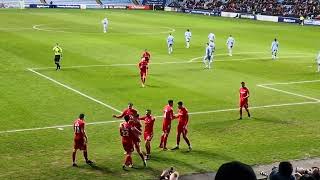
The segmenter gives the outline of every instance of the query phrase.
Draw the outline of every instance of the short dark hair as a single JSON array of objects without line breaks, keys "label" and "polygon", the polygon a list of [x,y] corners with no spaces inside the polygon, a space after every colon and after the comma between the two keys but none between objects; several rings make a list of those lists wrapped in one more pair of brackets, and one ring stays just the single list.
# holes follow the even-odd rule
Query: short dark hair
[{"label": "short dark hair", "polygon": [[130,119],[130,116],[129,115],[125,115],[127,116],[124,116],[124,119],[127,123]]},{"label": "short dark hair", "polygon": [[129,102],[128,104],[129,106],[133,106],[133,103]]},{"label": "short dark hair", "polygon": [[177,104],[181,106],[183,105],[183,102],[181,101],[180,100]]},{"label": "short dark hair", "polygon": [[80,119],[83,119],[85,116],[82,112],[79,116]]},{"label": "short dark hair", "polygon": [[226,163],[220,166],[215,177],[215,180],[257,180],[256,176],[252,168],[248,165],[237,161],[233,161],[233,162]]},{"label": "short dark hair", "polygon": [[293,169],[293,167],[291,163],[287,161],[283,161],[285,162],[280,162],[279,167],[279,173],[284,176],[288,177],[292,175]]},{"label": "short dark hair", "polygon": [[172,104],[173,102],[173,100],[168,100],[168,104]]}]

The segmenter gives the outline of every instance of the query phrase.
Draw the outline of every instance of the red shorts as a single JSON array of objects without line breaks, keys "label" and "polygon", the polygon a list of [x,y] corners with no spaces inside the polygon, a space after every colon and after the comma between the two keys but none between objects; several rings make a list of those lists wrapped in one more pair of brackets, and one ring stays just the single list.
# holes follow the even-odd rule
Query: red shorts
[{"label": "red shorts", "polygon": [[162,123],[164,124],[163,125],[162,130],[164,133],[168,133],[169,135],[171,128],[171,123],[167,123],[166,121]]},{"label": "red shorts", "polygon": [[188,132],[187,125],[185,124],[178,124],[177,131],[180,135],[180,133],[184,134],[187,134]]},{"label": "red shorts", "polygon": [[146,70],[142,70],[144,71],[140,71],[140,76],[142,77],[146,77]]},{"label": "red shorts", "polygon": [[243,108],[243,107],[248,108],[248,99],[241,99],[240,102],[240,107]]},{"label": "red shorts", "polygon": [[144,140],[147,141],[151,141],[153,137],[153,133],[145,132],[144,133]]},{"label": "red shorts", "polygon": [[84,138],[75,138],[74,141],[74,149],[87,150],[87,146],[84,140]]},{"label": "red shorts", "polygon": [[132,139],[133,143],[138,142],[138,143],[142,141],[141,140],[140,137],[132,137]]},{"label": "red shorts", "polygon": [[134,149],[132,141],[126,142],[123,141],[122,144],[124,149],[127,153],[131,153],[135,150]]}]

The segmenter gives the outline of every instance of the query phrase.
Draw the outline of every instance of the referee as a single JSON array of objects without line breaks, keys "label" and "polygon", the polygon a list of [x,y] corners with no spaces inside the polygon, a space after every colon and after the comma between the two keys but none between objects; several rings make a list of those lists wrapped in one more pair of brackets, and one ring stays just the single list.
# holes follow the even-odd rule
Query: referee
[{"label": "referee", "polygon": [[60,70],[61,69],[60,62],[60,61],[62,57],[62,49],[57,42],[55,47],[54,45],[53,51],[55,55],[54,60],[56,66],[56,70]]}]

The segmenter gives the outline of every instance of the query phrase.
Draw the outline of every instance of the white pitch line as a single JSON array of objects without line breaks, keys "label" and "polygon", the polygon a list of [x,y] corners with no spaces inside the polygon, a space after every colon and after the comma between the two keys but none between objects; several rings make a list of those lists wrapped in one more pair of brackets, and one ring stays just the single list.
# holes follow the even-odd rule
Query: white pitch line
[{"label": "white pitch line", "polygon": [[[4,131],[0,131],[0,134],[9,133],[21,132],[30,131],[44,130],[49,129],[55,129],[67,127],[71,127],[74,125],[70,125],[70,124],[68,125],[62,125],[52,126],[36,128],[19,129],[13,130]],[[105,124],[117,122],[121,122],[121,120],[116,120],[118,121],[102,121],[98,122],[86,123],[86,125],[92,125]]]},{"label": "white pitch line", "polygon": [[58,81],[51,78],[47,76],[32,69],[27,69],[30,71],[42,77],[59,85],[76,93],[93,101],[110,109],[115,111],[119,113],[121,113],[123,112],[111,106],[96,99],[81,92],[73,88],[71,88],[71,87],[59,82]]},{"label": "white pitch line", "polygon": [[[54,32],[69,33],[76,33],[71,31],[67,31],[59,30],[60,29],[73,29],[71,28],[60,28],[57,30],[51,28],[53,27],[41,28],[41,26],[45,26],[45,24],[37,24],[39,25],[35,25],[31,28],[38,31]],[[172,33],[176,31],[174,28],[166,27],[158,27],[160,28],[164,28],[169,30],[167,31],[156,32],[150,33],[133,33],[131,34],[142,35],[146,35],[159,34],[163,34]],[[79,33],[83,33],[88,34],[88,33],[93,34],[102,34],[102,32],[77,32]],[[112,29],[112,27],[108,28],[111,29]],[[151,28],[153,28],[152,26]],[[31,29],[30,27],[29,29]],[[146,29],[145,27],[144,29]]]},{"label": "white pitch line", "polygon": [[[71,127],[73,126],[69,124],[67,125],[62,125],[43,127],[37,128],[19,129],[14,130],[0,131],[0,134],[11,133],[21,132],[30,131],[34,131],[50,129],[55,129],[67,127]],[[306,102],[293,103],[277,104],[270,105],[258,106],[250,107],[250,109],[260,109],[274,107],[293,106],[299,105],[312,104],[316,104],[320,103],[319,101],[314,101],[310,102],[308,101]],[[229,109],[225,109],[208,111],[192,112],[188,113],[191,115],[206,114],[222,112],[238,111],[240,109],[238,108],[231,108]],[[86,125],[93,125],[106,124],[119,122],[119,123],[123,120],[116,120],[112,121],[104,121],[96,122],[86,123]],[[154,116],[160,118],[164,116]]]},{"label": "white pitch line", "polygon": [[310,83],[316,82],[320,82],[320,80],[309,80],[305,81],[297,81],[287,82],[275,83],[263,84],[259,84],[264,86],[277,85],[284,85],[295,84]]},{"label": "white pitch line", "polygon": [[[249,52],[237,53],[233,53],[233,55],[251,54],[269,54],[269,52],[261,52],[263,51],[259,52],[258,51],[256,52]],[[301,53],[297,52],[295,53],[290,53],[291,55],[306,55],[311,56],[311,54]],[[214,54],[214,57],[221,56],[226,56],[230,57],[228,55],[230,54],[226,53],[222,53],[220,54]],[[200,57],[196,57],[189,60],[189,62],[194,62],[195,60],[203,58],[205,56],[198,56]],[[217,61],[225,61],[223,60],[214,60]],[[256,57],[255,57],[255,59],[260,59]],[[237,59],[233,59],[231,60],[235,60]],[[270,59],[272,58],[267,58]],[[306,56],[302,56],[304,57]]]},{"label": "white pitch line", "polygon": [[282,90],[275,88],[270,87],[263,85],[257,85],[257,86],[271,90],[281,92],[283,93],[292,95],[305,98],[310,100],[314,100],[315,101],[320,102],[320,99],[318,99],[311,97],[295,93],[283,90]]},{"label": "white pitch line", "polygon": [[[108,64],[92,65],[88,65],[72,66],[68,66],[62,68],[64,69],[83,68],[98,67],[112,67],[131,66],[136,66],[138,65],[133,63],[129,63],[127,64]],[[245,61],[254,60],[258,61],[270,59],[272,58],[268,57],[264,57],[262,58],[244,58],[225,60],[215,60],[213,61],[220,62],[230,62]],[[198,63],[202,61],[173,61],[171,62],[164,62],[154,63],[150,63],[150,65],[157,65],[174,64],[181,64]],[[30,68],[28,69],[38,70],[55,69],[55,67],[41,67],[37,68]],[[310,57],[308,56],[283,56],[282,59],[293,58],[306,57]],[[197,57],[199,59],[204,57]]]}]

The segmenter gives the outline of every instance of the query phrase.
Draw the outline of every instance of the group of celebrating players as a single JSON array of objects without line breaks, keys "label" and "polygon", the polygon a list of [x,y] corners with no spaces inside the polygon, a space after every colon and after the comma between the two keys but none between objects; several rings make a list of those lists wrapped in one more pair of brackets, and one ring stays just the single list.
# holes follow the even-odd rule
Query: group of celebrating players
[{"label": "group of celebrating players", "polygon": [[[147,160],[150,160],[151,156],[151,142],[153,138],[153,129],[155,121],[155,118],[152,114],[150,109],[146,110],[146,114],[144,116],[140,117],[137,110],[134,109],[132,103],[129,103],[127,108],[119,115],[113,115],[114,118],[121,119],[125,121],[120,123],[119,131],[122,139],[122,143],[125,153],[125,157],[123,167],[124,170],[128,167],[133,167],[132,154],[135,150],[139,155],[145,167],[147,166]],[[188,151],[192,150],[191,144],[187,136],[188,130],[187,128],[189,119],[188,110],[184,107],[183,102],[180,101],[177,103],[178,107],[178,113],[174,115],[173,106],[173,100],[169,100],[163,111],[164,113],[163,117],[162,134],[159,147],[164,151],[168,150],[167,146],[167,142],[168,138],[171,128],[171,121],[178,118],[177,135],[176,146],[170,150],[179,150],[179,148],[181,134],[188,146]],[[73,166],[77,166],[76,161],[76,153],[78,149],[83,151],[84,158],[87,164],[92,164],[93,162],[88,159],[87,150],[87,143],[88,139],[85,131],[85,127],[84,114],[80,114],[79,118],[75,121],[73,125],[74,129],[74,148],[72,156]],[[146,153],[142,151],[140,146],[141,140],[140,136],[142,135],[142,125],[140,121],[144,121],[144,126],[143,137],[144,137]]]}]

